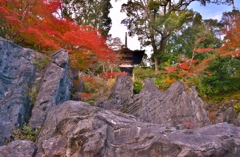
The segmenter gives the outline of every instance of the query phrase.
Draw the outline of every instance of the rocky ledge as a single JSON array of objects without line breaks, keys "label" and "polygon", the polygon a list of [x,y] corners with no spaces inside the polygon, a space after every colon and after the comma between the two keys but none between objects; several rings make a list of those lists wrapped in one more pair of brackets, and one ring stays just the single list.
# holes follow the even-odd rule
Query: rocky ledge
[{"label": "rocky ledge", "polygon": [[[129,156],[138,157],[175,157],[195,156],[202,157],[237,157],[240,153],[240,128],[231,124],[221,123],[213,125],[209,125],[201,128],[180,130],[176,127],[170,127],[166,125],[153,124],[144,122],[133,116],[114,110],[107,110],[96,107],[93,107],[86,103],[78,101],[67,101],[53,108],[49,113],[35,145],[31,143],[24,145],[24,149],[19,149],[19,153],[24,154],[26,151],[38,157],[56,156],[67,157],[75,157],[79,156],[84,157],[97,157],[101,156],[112,157],[124,157],[122,156],[131,157]],[[9,145],[0,147],[0,156],[6,156],[17,145],[14,143],[10,143]],[[38,149],[35,154],[36,145]],[[23,143],[18,146],[23,146]]]}]

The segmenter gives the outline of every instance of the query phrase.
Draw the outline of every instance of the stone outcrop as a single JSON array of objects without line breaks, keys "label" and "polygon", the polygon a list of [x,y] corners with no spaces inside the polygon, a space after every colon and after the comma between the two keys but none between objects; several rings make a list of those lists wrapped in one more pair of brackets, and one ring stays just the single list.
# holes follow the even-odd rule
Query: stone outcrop
[{"label": "stone outcrop", "polygon": [[[24,48],[4,39],[0,39],[0,145],[1,145],[9,141],[13,130],[17,129],[22,127],[24,123],[28,123],[29,119],[32,113],[31,123],[30,123],[33,128],[37,127],[42,125],[44,121],[49,110],[52,107],[61,103],[62,103],[70,98],[70,93],[71,83],[69,78],[68,69],[68,53],[64,50],[60,50],[52,55],[52,60],[50,64],[45,70],[44,77],[39,71],[38,67],[36,63],[41,61],[44,57],[40,53],[30,49]],[[33,111],[31,113],[31,108],[29,96],[32,91],[32,89],[37,88],[36,86],[40,87],[36,102],[35,102]]]},{"label": "stone outcrop", "polygon": [[96,102],[95,106],[101,107],[107,109],[115,109],[120,110],[138,117],[143,121],[156,124],[167,124],[171,126],[175,126],[184,127],[184,125],[191,125],[191,127],[200,127],[211,124],[206,112],[203,107],[204,103],[198,96],[197,90],[193,87],[189,89],[185,89],[184,85],[180,82],[174,82],[170,88],[163,92],[159,91],[158,89],[151,79],[144,80],[144,87],[140,93],[133,96],[132,90],[133,88],[133,84],[130,77],[126,76],[119,76],[112,90],[111,95],[109,99],[103,99]]},{"label": "stone outcrop", "polygon": [[37,149],[36,145],[33,142],[29,141],[23,141],[17,140],[15,141],[14,141],[5,146],[1,146],[0,149],[0,157],[34,157],[36,155]]},{"label": "stone outcrop", "polygon": [[190,156],[203,157],[220,157],[218,156],[231,157],[238,156],[240,153],[240,128],[226,123],[222,123],[203,127],[204,128],[179,130],[175,127],[170,127],[166,125],[161,125],[142,122],[137,118],[128,114],[125,114],[115,110],[105,110],[97,107],[93,107],[86,103],[78,101],[68,101],[53,108],[50,112],[40,133],[36,144],[38,148],[37,156],[62,156],[71,157],[80,156],[85,157],[104,156],[109,157],[113,156],[117,157],[128,156],[144,157],[148,156],[155,157],[172,157],[176,156],[181,157]]},{"label": "stone outcrop", "polygon": [[184,85],[180,82],[176,82],[172,84],[170,88],[163,92],[160,92],[152,81],[151,79],[144,80],[145,85],[141,92],[137,95],[135,95],[132,101],[126,109],[126,113],[133,114],[141,119],[146,122],[157,124],[167,124],[171,126],[175,126],[184,127],[184,125],[190,125],[193,127],[202,127],[211,123],[207,115],[207,113],[203,107],[204,103],[198,96],[197,90],[193,87],[189,89],[185,89]]},{"label": "stone outcrop", "polygon": [[109,98],[107,98],[105,97],[97,101],[94,105],[95,106],[101,107],[107,109],[115,109],[119,110],[124,111],[126,107],[132,99],[133,95],[133,82],[131,77],[117,77],[116,82],[113,87],[110,94]]},{"label": "stone outcrop", "polygon": [[9,140],[9,136],[10,136],[13,128],[18,128],[28,121],[29,116],[31,111],[30,102],[29,98],[27,96],[32,87],[35,77],[36,71],[36,67],[33,63],[36,58],[35,57],[40,55],[36,51],[29,49],[21,47],[9,41],[0,38],[0,145]]},{"label": "stone outcrop", "polygon": [[70,80],[68,76],[68,54],[65,50],[61,49],[52,55],[52,60],[50,64],[46,69],[42,79],[38,95],[34,106],[32,111],[32,115],[29,123],[32,129],[33,128],[41,127],[44,122],[49,111],[53,107],[64,102],[65,101],[70,99],[70,92],[71,84]]},{"label": "stone outcrop", "polygon": [[209,116],[213,124],[214,123],[221,123],[225,122],[233,124],[237,126],[240,126],[240,114],[237,114],[234,108],[235,104],[236,106],[238,102],[239,101],[232,99],[229,101],[224,101],[226,100],[220,101],[222,102],[208,104],[207,108]]}]

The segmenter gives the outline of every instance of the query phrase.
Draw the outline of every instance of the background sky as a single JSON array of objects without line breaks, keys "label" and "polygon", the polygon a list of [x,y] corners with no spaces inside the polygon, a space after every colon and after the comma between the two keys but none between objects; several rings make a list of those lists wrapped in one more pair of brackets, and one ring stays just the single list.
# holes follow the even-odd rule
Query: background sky
[{"label": "background sky", "polygon": [[[125,41],[125,32],[127,32],[127,28],[123,25],[122,26],[121,21],[126,17],[125,13],[122,13],[120,12],[122,3],[126,3],[128,1],[126,0],[121,0],[117,2],[114,1],[116,0],[111,0],[111,3],[113,7],[110,11],[110,16],[112,20],[112,27],[110,31],[110,34],[112,34],[112,37],[119,37],[124,45]],[[202,15],[203,19],[216,19],[220,20],[223,12],[230,11],[232,10],[232,6],[222,5],[211,4],[207,4],[205,7],[200,5],[200,3],[198,2],[192,2],[188,8],[198,12]],[[132,50],[139,50],[140,48],[140,44],[138,41],[137,36],[135,36],[132,38],[128,37],[128,48],[130,48]],[[235,0],[235,5],[236,9],[240,9],[240,0]],[[145,51],[149,56],[151,53],[151,48],[149,47],[145,47]]]}]

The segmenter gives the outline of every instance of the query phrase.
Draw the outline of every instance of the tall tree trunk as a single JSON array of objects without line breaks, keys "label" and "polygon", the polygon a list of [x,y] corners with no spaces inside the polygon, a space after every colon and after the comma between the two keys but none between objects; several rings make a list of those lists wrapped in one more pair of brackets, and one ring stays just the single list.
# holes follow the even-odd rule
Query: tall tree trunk
[{"label": "tall tree trunk", "polygon": [[159,65],[158,60],[156,56],[154,56],[154,61],[155,69],[155,73],[158,72],[158,67]]}]

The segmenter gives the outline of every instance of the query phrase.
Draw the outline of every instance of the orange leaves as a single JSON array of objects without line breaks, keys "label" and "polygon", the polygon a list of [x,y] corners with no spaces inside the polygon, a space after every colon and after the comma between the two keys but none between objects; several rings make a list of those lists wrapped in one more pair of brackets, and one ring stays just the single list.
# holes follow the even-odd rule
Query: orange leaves
[{"label": "orange leaves", "polygon": [[230,25],[229,24],[230,28],[227,30],[226,35],[224,38],[225,44],[224,42],[223,46],[216,50],[222,57],[228,56],[232,56],[236,58],[239,58],[240,54],[240,48],[239,50],[240,40],[240,16],[236,16],[232,23],[234,24]]},{"label": "orange leaves", "polygon": [[168,84],[171,84],[175,82],[177,80],[174,78],[170,78],[168,75],[165,80]]},{"label": "orange leaves", "polygon": [[104,72],[100,74],[100,77],[107,79],[116,78],[118,76],[125,76],[128,74],[125,72]]},{"label": "orange leaves", "polygon": [[[9,11],[5,8],[7,7],[0,6],[0,14],[3,15],[9,15]],[[1,0],[0,3],[2,3]]]},{"label": "orange leaves", "polygon": [[196,48],[195,47],[194,52],[201,53],[206,53],[212,51],[212,48]]},{"label": "orange leaves", "polygon": [[73,63],[74,67],[81,68],[87,68],[91,66],[91,64],[97,60],[107,61],[111,61],[116,59],[115,53],[108,48],[105,43],[106,39],[102,37],[98,31],[93,29],[91,26],[80,26],[73,23],[65,19],[61,19],[61,16],[57,13],[62,9],[62,5],[60,0],[49,1],[50,0],[23,0],[25,1],[13,0],[6,1],[4,0],[0,0],[0,26],[3,31],[1,32],[6,32],[6,34],[0,34],[2,36],[11,40],[15,42],[23,42],[23,46],[31,47],[40,51],[49,52],[55,51],[60,48],[63,48],[67,50],[71,53],[70,59],[72,59],[71,63]]},{"label": "orange leaves", "polygon": [[174,72],[178,70],[178,68],[172,67],[165,67],[165,69],[166,71],[172,73],[170,72]]},{"label": "orange leaves", "polygon": [[82,96],[80,96],[83,100],[87,99],[92,96],[92,94],[84,93],[79,94]]},{"label": "orange leaves", "polygon": [[165,70],[169,73],[177,72],[178,73],[178,77],[189,76],[193,76],[194,74],[194,70],[196,66],[196,65],[193,64],[198,62],[198,60],[184,58],[185,61],[181,63],[178,64],[177,67],[165,67]]},{"label": "orange leaves", "polygon": [[185,62],[178,64],[178,68],[185,70],[190,70],[190,69],[189,65]]}]

